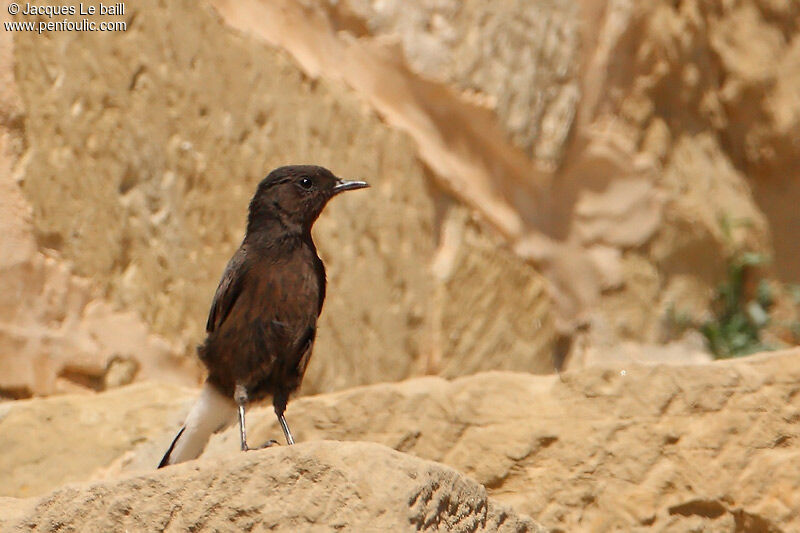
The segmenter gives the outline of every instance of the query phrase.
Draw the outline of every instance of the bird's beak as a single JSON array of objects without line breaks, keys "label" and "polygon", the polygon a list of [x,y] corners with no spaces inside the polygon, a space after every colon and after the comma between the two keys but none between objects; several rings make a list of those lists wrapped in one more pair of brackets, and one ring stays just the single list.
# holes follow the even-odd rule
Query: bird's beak
[{"label": "bird's beak", "polygon": [[343,180],[339,179],[337,183],[333,188],[333,195],[338,194],[345,191],[359,189],[369,187],[369,184],[363,181],[351,181]]}]

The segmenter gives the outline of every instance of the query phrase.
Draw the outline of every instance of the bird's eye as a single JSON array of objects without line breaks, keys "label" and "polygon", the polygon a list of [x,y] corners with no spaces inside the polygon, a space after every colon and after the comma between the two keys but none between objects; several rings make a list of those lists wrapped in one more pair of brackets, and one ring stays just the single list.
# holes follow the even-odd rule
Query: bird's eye
[{"label": "bird's eye", "polygon": [[312,188],[313,184],[312,180],[307,177],[305,177],[301,179],[299,183],[302,188],[308,190]]}]

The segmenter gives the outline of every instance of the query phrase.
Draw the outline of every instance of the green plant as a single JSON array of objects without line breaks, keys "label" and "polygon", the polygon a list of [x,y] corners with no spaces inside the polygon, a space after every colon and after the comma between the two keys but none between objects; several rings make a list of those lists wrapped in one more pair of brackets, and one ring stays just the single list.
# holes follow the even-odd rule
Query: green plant
[{"label": "green plant", "polygon": [[714,317],[706,322],[699,328],[707,341],[709,348],[717,358],[727,358],[747,355],[759,351],[775,349],[776,348],[761,341],[762,330],[768,326],[770,321],[770,309],[775,301],[769,283],[764,279],[759,280],[753,297],[749,298],[745,291],[746,279],[757,268],[769,262],[768,258],[762,254],[750,252],[744,252],[730,256],[727,267],[727,279],[717,287],[712,307]]},{"label": "green plant", "polygon": [[[783,284],[763,278],[761,267],[770,263],[769,257],[764,254],[745,250],[734,238],[734,228],[752,226],[752,221],[746,218],[735,219],[723,214],[719,219],[719,224],[727,251],[726,278],[716,287],[711,307],[712,317],[701,322],[671,305],[667,308],[665,318],[665,331],[667,340],[679,337],[688,329],[697,330],[704,335],[709,349],[717,359],[744,356],[755,352],[773,350],[800,342],[800,284]],[[786,297],[795,305],[794,313],[789,309],[789,320],[778,318],[787,315]]]}]

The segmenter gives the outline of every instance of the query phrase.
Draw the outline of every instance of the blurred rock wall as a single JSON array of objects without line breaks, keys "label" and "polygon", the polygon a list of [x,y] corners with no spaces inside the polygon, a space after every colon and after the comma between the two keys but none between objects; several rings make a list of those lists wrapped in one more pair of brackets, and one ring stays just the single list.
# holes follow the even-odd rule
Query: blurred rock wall
[{"label": "blurred rock wall", "polygon": [[[343,81],[368,101],[389,124],[409,134],[436,182],[477,211],[547,277],[561,332],[588,329],[589,344],[611,346],[622,340],[657,344],[672,340],[667,316],[674,308],[700,322],[706,318],[712,290],[725,275],[725,258],[740,250],[764,251],[775,257],[771,274],[789,282],[800,255],[789,244],[797,219],[786,198],[794,198],[796,155],[784,148],[785,166],[757,184],[759,173],[743,162],[746,142],[729,141],[752,130],[743,117],[754,113],[773,144],[791,145],[792,127],[777,135],[776,113],[790,118],[796,105],[775,98],[791,93],[792,76],[783,76],[777,91],[777,65],[790,66],[797,27],[797,9],[789,3],[652,2],[587,0],[570,6],[553,2],[422,2],[418,3],[308,0],[302,3],[216,0],[214,4],[229,24],[290,52],[308,73]],[[770,65],[762,98],[729,99],[735,87],[753,85],[750,65]],[[767,61],[722,60],[734,50],[747,54],[746,42],[755,42]],[[736,39],[724,37],[738,23]]]},{"label": "blurred rock wall", "polygon": [[[602,21],[588,45],[594,45],[584,67],[582,98],[574,147],[564,162],[565,172],[558,180],[553,198],[575,200],[574,233],[584,245],[604,240],[599,231],[582,231],[581,213],[592,212],[593,188],[607,196],[620,175],[648,183],[651,222],[632,224],[644,215],[629,207],[619,209],[602,235],[607,236],[623,224],[649,230],[630,242],[610,242],[621,251],[621,285],[601,297],[607,316],[598,320],[611,338],[621,336],[660,342],[668,336],[664,318],[670,308],[680,309],[698,318],[705,316],[710,290],[724,277],[724,258],[735,250],[762,251],[774,258],[768,275],[786,282],[797,282],[800,259],[793,235],[800,226],[797,210],[789,206],[798,199],[798,103],[786,98],[800,89],[797,78],[800,10],[794,2],[724,1],[696,0],[681,2],[628,2],[586,3]],[[594,160],[586,155],[613,145],[613,156]],[[621,206],[617,200],[605,204]]]},{"label": "blurred rock wall", "polygon": [[126,4],[127,31],[115,34],[68,32],[2,34],[0,109],[3,275],[4,292],[0,325],[0,390],[10,397],[113,385],[148,376],[195,381],[203,374],[192,356],[220,273],[242,236],[247,202],[257,182],[274,166],[297,161],[324,164],[342,176],[368,179],[374,188],[333,202],[314,230],[331,281],[315,356],[304,391],[314,392],[429,373],[451,376],[494,368],[545,372],[566,356],[569,364],[588,364],[620,342],[653,344],[675,341],[665,318],[672,308],[701,319],[707,314],[711,290],[724,275],[725,257],[736,249],[760,250],[774,255],[773,275],[795,281],[800,258],[795,248],[799,116],[798,8],[793,2],[687,0],[640,3],[625,0],[461,2],[380,2],[361,0],[216,0]]},{"label": "blurred rock wall", "polygon": [[[406,135],[387,127],[358,97],[341,84],[308,77],[286,53],[244,37],[225,27],[209,8],[188,1],[164,6],[154,2],[128,6],[126,33],[116,35],[83,33],[17,34],[14,41],[15,78],[21,97],[20,135],[24,146],[19,153],[17,183],[32,212],[27,220],[37,248],[67,268],[100,297],[106,308],[136,313],[137,321],[118,325],[109,353],[93,356],[92,385],[99,389],[117,346],[128,344],[143,326],[164,340],[168,353],[156,352],[144,344],[124,353],[135,358],[183,361],[201,339],[208,306],[223,267],[243,236],[247,203],[258,181],[275,165],[307,161],[328,166],[341,176],[367,179],[373,186],[369,193],[333,201],[315,228],[316,241],[327,267],[330,284],[313,363],[304,391],[330,390],[361,383],[399,379],[421,372],[460,374],[490,367],[550,372],[553,330],[543,281],[534,269],[509,252],[499,252],[501,239],[432,181]],[[31,335],[16,335],[3,348],[3,360],[39,368],[32,359]],[[17,395],[54,392],[17,371],[6,387]],[[65,362],[54,372],[85,386],[86,379],[71,361],[77,351],[63,345]],[[467,302],[477,310],[495,309],[497,321],[477,335],[482,315],[467,316],[455,301]],[[42,327],[68,331],[80,326],[59,319]],[[439,257],[455,256],[457,264],[445,265],[434,272],[431,265]],[[89,311],[83,302],[75,307],[76,322],[86,321]],[[496,292],[525,295],[498,304]],[[444,225],[451,229],[446,242],[442,241]],[[11,325],[24,313],[14,309]],[[32,282],[22,278],[15,282],[21,287]]]}]

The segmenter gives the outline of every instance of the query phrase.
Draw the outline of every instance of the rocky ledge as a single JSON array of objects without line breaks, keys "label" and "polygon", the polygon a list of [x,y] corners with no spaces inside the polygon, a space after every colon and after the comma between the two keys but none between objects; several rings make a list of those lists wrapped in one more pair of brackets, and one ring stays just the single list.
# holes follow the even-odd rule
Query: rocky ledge
[{"label": "rocky ledge", "polygon": [[0,499],[0,516],[7,516],[1,528],[31,531],[304,531],[399,531],[544,532],[534,521],[488,499],[485,488],[449,467],[401,453],[374,443],[317,441],[289,447],[275,447],[244,454],[235,453],[222,460],[207,458],[141,475],[89,484],[67,486],[37,500]]}]

